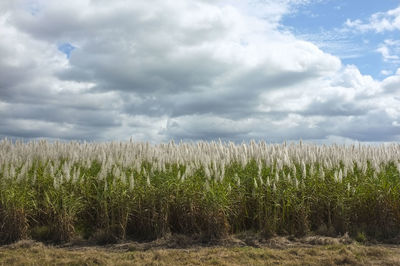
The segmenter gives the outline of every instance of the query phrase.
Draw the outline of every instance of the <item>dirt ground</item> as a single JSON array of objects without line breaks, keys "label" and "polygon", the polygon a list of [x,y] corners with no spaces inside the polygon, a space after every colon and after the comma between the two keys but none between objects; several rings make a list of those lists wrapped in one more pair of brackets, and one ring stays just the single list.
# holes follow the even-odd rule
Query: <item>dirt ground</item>
[{"label": "dirt ground", "polygon": [[362,244],[355,242],[346,236],[338,238],[311,236],[302,238],[284,237],[275,237],[268,239],[264,239],[251,235],[241,235],[218,241],[203,243],[198,240],[182,236],[173,236],[150,242],[125,242],[116,244],[100,246],[81,241],[56,246],[46,245],[30,240],[26,240],[0,247],[0,265],[400,265],[400,245],[378,244]]}]

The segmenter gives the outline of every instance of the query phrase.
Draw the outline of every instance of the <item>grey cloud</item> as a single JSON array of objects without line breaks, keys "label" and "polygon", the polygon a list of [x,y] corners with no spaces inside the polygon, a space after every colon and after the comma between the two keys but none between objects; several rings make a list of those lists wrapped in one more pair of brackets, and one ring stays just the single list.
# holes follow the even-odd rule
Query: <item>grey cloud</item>
[{"label": "grey cloud", "polygon": [[195,91],[204,86],[210,86],[214,79],[219,75],[229,69],[227,65],[212,58],[209,54],[202,52],[198,52],[187,55],[177,56],[166,55],[163,57],[149,57],[141,55],[135,56],[136,55],[128,56],[121,54],[110,58],[107,54],[112,54],[112,50],[104,55],[91,55],[90,50],[79,52],[81,54],[72,54],[70,63],[73,67],[59,74],[59,78],[84,81],[94,81],[99,85],[93,90],[102,91],[109,91],[111,90],[133,92],[143,94],[157,93],[162,94],[175,93],[181,91]]},{"label": "grey cloud", "polygon": [[217,139],[239,141],[245,139],[251,129],[246,129],[242,127],[235,127],[236,122],[231,120],[221,119],[217,117],[212,117],[198,116],[193,116],[182,117],[177,120],[172,120],[168,122],[167,127],[160,133],[167,135],[168,139],[181,140],[213,140]]},{"label": "grey cloud", "polygon": [[285,119],[290,119],[290,115],[286,114],[278,119],[275,119],[271,116],[263,114],[265,116],[254,118],[230,119],[215,117],[208,115],[197,115],[180,117],[175,119],[171,119],[162,133],[167,135],[169,139],[173,139],[177,140],[182,139],[200,139],[204,140],[217,139],[239,142],[250,139],[261,140],[263,139],[268,141],[277,142],[285,140],[312,139],[320,139],[324,138],[329,130],[319,127],[310,127],[308,122],[297,123],[290,125],[284,125],[279,122]]},{"label": "grey cloud", "polygon": [[157,0],[149,4],[141,3],[129,4],[118,1],[103,3],[97,1],[83,2],[65,3],[45,2],[44,7],[37,16],[28,16],[23,12],[17,12],[12,21],[20,29],[36,38],[54,41],[66,38],[71,38],[79,40],[83,43],[111,37],[114,41],[111,45],[115,44],[124,45],[132,45],[128,40],[134,41],[135,45],[144,46],[155,52],[163,53],[163,49],[170,47],[178,43],[185,45],[197,44],[220,37],[226,33],[228,27],[219,16],[212,17],[202,16],[202,21],[194,25],[186,24],[181,19],[183,9],[202,8],[195,2],[177,2],[173,4],[163,1]]},{"label": "grey cloud", "polygon": [[38,121],[21,120],[9,119],[5,119],[0,122],[0,135],[7,137],[21,138],[25,139],[38,138],[43,138],[62,139],[71,140],[75,139],[84,140],[101,140],[104,133],[95,128],[88,127],[82,126],[72,126],[68,125],[63,127],[58,124],[54,123],[38,123]]},{"label": "grey cloud", "polygon": [[178,93],[171,96],[167,95],[160,96],[156,94],[151,97],[145,97],[140,101],[135,103],[127,101],[125,111],[129,113],[146,113],[150,115],[154,115],[167,114],[173,117],[192,115],[210,114],[219,115],[233,119],[262,115],[262,112],[256,111],[260,101],[259,96],[261,92],[283,88],[293,85],[299,85],[303,81],[311,79],[318,74],[294,72],[285,72],[274,75],[270,75],[263,73],[266,70],[259,70],[258,75],[254,73],[245,73],[241,75],[241,80],[234,79],[223,87],[213,87],[206,83],[204,87],[198,87],[198,91]]},{"label": "grey cloud", "polygon": [[15,119],[24,119],[40,121],[41,120],[58,124],[73,124],[78,126],[82,126],[96,128],[98,127],[103,128],[120,126],[121,124],[117,119],[117,115],[109,111],[97,110],[87,110],[71,108],[60,108],[60,106],[55,104],[51,105],[36,105],[18,104],[14,104],[8,107],[7,113],[2,118]]},{"label": "grey cloud", "polygon": [[382,111],[370,111],[367,115],[343,118],[332,118],[328,119],[321,124],[321,126],[328,128],[333,134],[339,136],[360,141],[366,141],[370,142],[375,141],[398,141],[400,138],[400,132],[399,128],[392,125],[393,120],[388,116],[386,112]]},{"label": "grey cloud", "polygon": [[194,94],[194,95],[183,98],[179,100],[179,102],[173,104],[173,109],[171,113],[171,117],[176,117],[188,115],[210,114],[219,115],[230,118],[235,119],[239,119],[243,117],[251,116],[255,114],[256,100],[252,97],[239,98],[234,96],[223,94],[202,95],[198,97]]},{"label": "grey cloud", "polygon": [[231,119],[239,119],[245,117],[253,116],[263,114],[256,110],[258,101],[257,94],[251,91],[238,93],[236,91],[228,89],[219,91],[216,91],[212,88],[203,88],[201,92],[193,92],[161,96],[156,95],[152,96],[142,96],[138,95],[134,97],[124,94],[124,104],[123,111],[127,114],[145,114],[149,116],[154,116],[167,115],[172,118],[193,115],[201,115],[205,114],[216,115]]},{"label": "grey cloud", "polygon": [[400,86],[400,73],[396,75],[386,78],[383,82],[383,88],[386,93],[390,94],[399,92]]},{"label": "grey cloud", "polygon": [[232,81],[233,85],[240,90],[253,91],[258,92],[261,90],[266,90],[277,89],[289,86],[305,80],[317,74],[313,73],[302,72],[286,71],[282,70],[277,73],[277,71],[273,69],[269,71],[268,67],[258,68],[247,71]]},{"label": "grey cloud", "polygon": [[[285,1],[285,8],[277,9],[273,21],[250,19],[240,9],[224,8],[225,2],[201,1],[157,1],[153,2],[77,1],[67,2],[40,1],[41,9],[34,15],[15,7],[6,6],[9,10],[9,20],[0,25],[9,30],[0,32],[3,40],[15,40],[0,42],[0,123],[0,136],[31,138],[43,137],[50,138],[98,140],[123,139],[133,135],[135,139],[159,141],[169,140],[223,139],[239,142],[253,138],[274,141],[305,139],[325,139],[331,135],[360,140],[398,140],[398,129],[392,123],[400,119],[396,114],[399,110],[393,101],[382,107],[386,97],[396,96],[398,81],[394,75],[381,83],[362,76],[356,68],[342,68],[338,59],[321,51],[312,44],[297,40],[288,33],[279,32],[276,23],[288,7],[290,1]],[[68,60],[56,47],[61,43],[70,43],[76,47]],[[384,90],[385,95],[376,90],[371,96],[367,90],[375,85]],[[390,117],[384,108],[392,108]],[[19,43],[19,48],[13,47],[15,42]]]},{"label": "grey cloud", "polygon": [[324,101],[314,101],[304,110],[299,112],[300,114],[310,116],[320,115],[321,116],[358,116],[366,114],[370,110],[366,106],[362,106],[354,104],[354,102],[348,102],[344,101],[339,98],[331,98],[333,99],[328,99]]},{"label": "grey cloud", "polygon": [[22,82],[27,82],[31,80],[34,76],[34,72],[33,74],[29,66],[24,67],[8,66],[5,65],[0,63],[0,96],[9,96],[13,94],[12,89],[13,87]]},{"label": "grey cloud", "polygon": [[[6,99],[4,98],[10,99],[14,97],[20,90],[17,86],[22,83],[31,83],[32,81],[38,73],[35,69],[37,66],[32,61],[28,60],[22,60],[19,62],[18,58],[12,58],[16,51],[9,47],[4,47],[5,45],[0,44],[0,98]],[[0,38],[5,37],[0,34]]]}]

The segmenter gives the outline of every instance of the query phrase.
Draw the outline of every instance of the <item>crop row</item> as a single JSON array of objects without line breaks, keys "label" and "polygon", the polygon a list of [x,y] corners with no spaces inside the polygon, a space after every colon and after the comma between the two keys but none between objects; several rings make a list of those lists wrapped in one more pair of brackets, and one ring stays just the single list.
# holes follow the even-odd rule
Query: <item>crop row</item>
[{"label": "crop row", "polygon": [[219,238],[249,230],[269,236],[277,234],[303,235],[313,233],[328,235],[339,235],[347,232],[354,236],[360,235],[377,239],[389,239],[400,235],[400,144],[391,144],[378,146],[358,145],[317,145],[301,143],[291,144],[268,144],[264,142],[241,144],[214,142],[152,144],[129,141],[105,143],[52,142],[42,141],[24,143],[1,140],[0,145],[0,243],[7,243],[26,238],[31,238],[43,241],[65,242],[75,238],[92,239],[100,243],[114,242],[123,239],[153,239],[170,234],[183,234],[199,236],[204,239]]}]

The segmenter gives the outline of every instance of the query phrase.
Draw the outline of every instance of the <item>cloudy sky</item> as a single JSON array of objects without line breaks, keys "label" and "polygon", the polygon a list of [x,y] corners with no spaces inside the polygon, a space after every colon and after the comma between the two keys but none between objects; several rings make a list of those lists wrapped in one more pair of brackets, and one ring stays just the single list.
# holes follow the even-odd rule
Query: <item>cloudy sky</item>
[{"label": "cloudy sky", "polygon": [[0,0],[0,137],[31,139],[37,138],[96,141],[132,139],[156,143],[171,140],[206,140],[219,139],[239,142],[251,139],[279,142],[303,139],[318,142],[345,142],[352,141],[375,142],[400,141],[400,0],[365,1],[361,0],[192,0],[113,1],[98,0]]}]

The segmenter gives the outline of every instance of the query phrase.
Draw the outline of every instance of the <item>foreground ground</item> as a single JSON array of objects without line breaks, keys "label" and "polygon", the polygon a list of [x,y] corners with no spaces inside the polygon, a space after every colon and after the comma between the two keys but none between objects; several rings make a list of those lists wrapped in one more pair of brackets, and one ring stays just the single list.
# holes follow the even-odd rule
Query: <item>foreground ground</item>
[{"label": "foreground ground", "polygon": [[0,265],[400,265],[400,245],[363,245],[344,238],[331,238],[311,237],[300,239],[278,237],[263,241],[252,238],[234,238],[216,243],[204,245],[188,241],[184,238],[165,239],[147,243],[130,242],[103,246],[90,245],[86,243],[77,243],[60,246],[48,246],[32,241],[21,241],[14,244],[0,247]]}]

